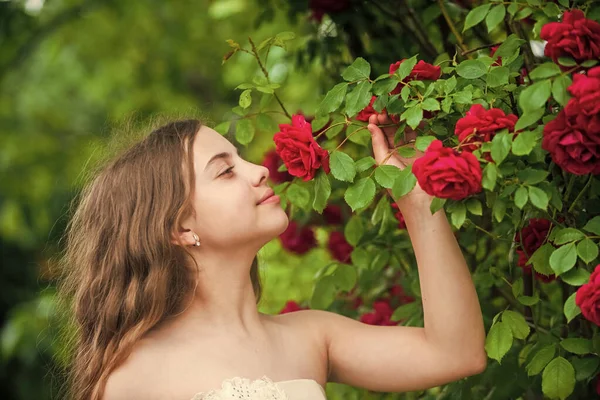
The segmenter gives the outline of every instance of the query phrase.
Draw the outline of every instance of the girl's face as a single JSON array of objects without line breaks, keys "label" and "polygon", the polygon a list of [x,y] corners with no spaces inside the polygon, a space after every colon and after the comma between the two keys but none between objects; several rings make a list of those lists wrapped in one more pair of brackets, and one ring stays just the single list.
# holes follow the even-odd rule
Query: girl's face
[{"label": "girl's face", "polygon": [[284,232],[289,223],[287,215],[278,202],[262,204],[257,203],[270,188],[267,182],[270,173],[266,167],[249,162],[240,157],[235,146],[219,133],[203,125],[196,135],[193,146],[195,179],[195,192],[193,196],[193,205],[197,216],[192,220],[193,228],[200,238],[201,243],[208,249],[221,247],[226,250],[232,246],[253,247],[256,251],[266,243]]}]

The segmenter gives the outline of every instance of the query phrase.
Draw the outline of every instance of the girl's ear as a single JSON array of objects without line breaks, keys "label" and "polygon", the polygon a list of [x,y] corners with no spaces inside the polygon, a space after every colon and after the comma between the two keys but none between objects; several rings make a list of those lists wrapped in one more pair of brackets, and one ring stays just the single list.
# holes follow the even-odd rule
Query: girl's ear
[{"label": "girl's ear", "polygon": [[172,243],[176,245],[180,245],[187,246],[194,245],[196,242],[193,236],[193,232],[190,232],[192,231],[188,229],[184,229],[179,231],[171,234],[171,243]]}]

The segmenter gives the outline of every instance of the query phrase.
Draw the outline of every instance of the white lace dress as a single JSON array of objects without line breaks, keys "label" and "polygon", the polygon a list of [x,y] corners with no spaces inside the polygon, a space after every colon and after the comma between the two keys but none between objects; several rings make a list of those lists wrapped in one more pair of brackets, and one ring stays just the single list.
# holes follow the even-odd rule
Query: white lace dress
[{"label": "white lace dress", "polygon": [[227,379],[222,382],[220,389],[197,393],[191,400],[310,400],[326,400],[325,392],[322,386],[314,380],[310,379],[299,379],[275,382],[266,376],[253,380],[248,378],[236,377]]}]

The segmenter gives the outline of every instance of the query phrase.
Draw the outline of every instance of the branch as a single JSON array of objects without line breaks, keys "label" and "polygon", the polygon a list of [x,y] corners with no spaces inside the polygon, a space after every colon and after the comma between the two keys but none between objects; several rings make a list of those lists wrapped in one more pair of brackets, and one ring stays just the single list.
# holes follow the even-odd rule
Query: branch
[{"label": "branch", "polygon": [[[254,55],[261,69],[267,80],[268,81],[269,81],[269,77],[268,72],[265,67],[260,58],[257,50],[255,44],[249,36],[249,41],[252,47],[252,52]],[[273,94],[286,116],[291,119],[292,118],[284,106],[282,102],[276,93],[273,93]]]},{"label": "branch", "polygon": [[[459,45],[463,52],[467,52],[468,50],[463,41],[463,39],[459,32],[458,32],[449,15],[445,7],[444,0],[438,0],[438,3],[440,7],[440,9],[445,19],[448,26],[456,38]],[[467,57],[470,58],[472,57]]]}]

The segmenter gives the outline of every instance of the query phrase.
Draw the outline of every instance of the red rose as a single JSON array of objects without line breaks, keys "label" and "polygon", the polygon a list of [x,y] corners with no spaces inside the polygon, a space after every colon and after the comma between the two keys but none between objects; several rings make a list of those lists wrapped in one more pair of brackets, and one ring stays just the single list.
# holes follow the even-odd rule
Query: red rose
[{"label": "red rose", "polygon": [[317,244],[313,230],[309,226],[299,227],[296,221],[290,221],[287,228],[279,237],[282,243],[282,247],[289,251],[299,254],[303,254],[317,245]]},{"label": "red rose", "polygon": [[[545,243],[548,234],[551,227],[551,222],[546,219],[541,219],[533,218],[528,221],[528,225],[515,234],[515,242],[521,247],[515,251],[519,255],[517,265],[522,268],[524,273],[531,274],[532,269],[530,265],[525,265],[534,252]],[[547,283],[555,280],[556,278],[555,273],[547,276],[535,271],[535,275],[537,279]]]},{"label": "red rose", "polygon": [[518,117],[512,114],[506,115],[503,110],[494,107],[487,111],[481,104],[473,104],[464,117],[458,120],[455,127],[455,132],[461,144],[461,149],[471,152],[482,146],[479,142],[490,142],[498,131],[505,129],[513,131]]},{"label": "red rose", "polygon": [[313,137],[311,126],[301,115],[294,115],[292,118],[292,124],[280,124],[279,127],[281,131],[276,133],[273,138],[276,145],[277,152],[287,167],[290,174],[297,177],[302,177],[304,182],[313,179],[317,170],[322,167],[327,174],[330,174],[329,155],[327,151],[319,146]]},{"label": "red rose", "polygon": [[563,15],[562,22],[553,22],[545,24],[541,29],[540,36],[542,39],[547,41],[544,52],[546,56],[551,58],[557,64],[559,57],[570,57],[579,63],[587,60],[600,58],[600,23],[586,18],[584,13],[581,10],[575,9],[571,11],[565,11]]},{"label": "red rose", "polygon": [[276,150],[272,149],[264,155],[264,159],[262,165],[269,169],[269,177],[273,182],[277,184],[293,180],[293,176],[292,176],[286,171],[278,171],[278,169],[283,163]]},{"label": "red rose", "polygon": [[[441,74],[441,68],[425,62],[421,59],[413,68],[410,74],[405,78],[404,78],[403,82],[408,82],[412,80],[436,80],[440,78]],[[389,70],[389,74],[394,74],[398,70],[400,66],[406,59],[404,59],[390,65]],[[395,94],[400,93],[403,85],[399,83],[396,88],[390,94]]]},{"label": "red rose", "polygon": [[393,207],[396,211],[394,215],[397,220],[399,221],[398,228],[401,229],[406,229],[406,224],[403,215],[399,209],[398,205],[394,202],[392,204],[392,209]]},{"label": "red rose", "polygon": [[472,153],[466,152],[460,153],[453,149],[449,148],[445,148],[440,140],[434,140],[427,149],[424,155],[416,160],[413,164],[412,170],[417,179],[419,184],[424,191],[429,194],[441,198],[449,198],[455,200],[461,200],[482,190],[481,182],[482,176],[482,171],[479,163],[477,159]]},{"label": "red rose", "polygon": [[403,288],[402,286],[398,284],[394,284],[390,289],[390,295],[394,298],[398,299],[399,303],[402,304],[410,303],[414,301],[415,301],[414,297],[410,296],[405,293]]},{"label": "red rose", "polygon": [[343,232],[337,231],[332,231],[329,237],[328,244],[328,248],[335,259],[343,263],[350,262],[350,256],[354,248],[346,240]]},{"label": "red rose", "polygon": [[374,311],[370,313],[365,314],[360,317],[360,321],[364,323],[372,325],[391,326],[398,325],[399,321],[391,321],[390,319],[393,313],[393,310],[389,304],[389,300],[385,299],[377,300],[373,304]]},{"label": "red rose", "polygon": [[302,307],[296,302],[292,300],[288,300],[290,301],[287,301],[284,307],[279,313],[279,314],[283,314],[297,311],[302,310],[306,310],[310,308],[306,307]]},{"label": "red rose", "polygon": [[309,6],[312,11],[311,17],[320,23],[322,19],[325,14],[334,14],[343,11],[348,8],[350,4],[349,0],[310,0]]},{"label": "red rose", "polygon": [[334,225],[341,224],[343,221],[342,214],[342,210],[340,206],[332,204],[325,206],[322,214],[324,219],[326,223],[330,225]]},{"label": "red rose", "polygon": [[[372,107],[377,98],[376,96],[372,96],[371,100],[368,106],[363,109],[359,113],[356,117],[357,120],[365,122],[369,122],[368,121],[371,115],[379,115],[379,113]],[[388,115],[394,124],[399,124],[401,118],[397,115]],[[385,107],[382,111],[382,114],[386,112]]]},{"label": "red rose", "polygon": [[571,99],[565,108],[561,110],[555,119],[546,124],[543,131],[542,148],[550,153],[553,161],[564,170],[575,175],[600,174],[600,114],[587,116],[575,98]]},{"label": "red rose", "polygon": [[595,267],[595,268],[590,277],[589,282],[580,287],[576,292],[575,303],[581,310],[583,316],[588,320],[599,326],[600,326],[600,264]]},{"label": "red rose", "polygon": [[587,75],[581,74],[575,74],[573,77],[573,83],[567,88],[573,97],[569,102],[576,102],[580,111],[588,116],[592,116],[600,114],[600,66],[590,69],[587,73]]}]

